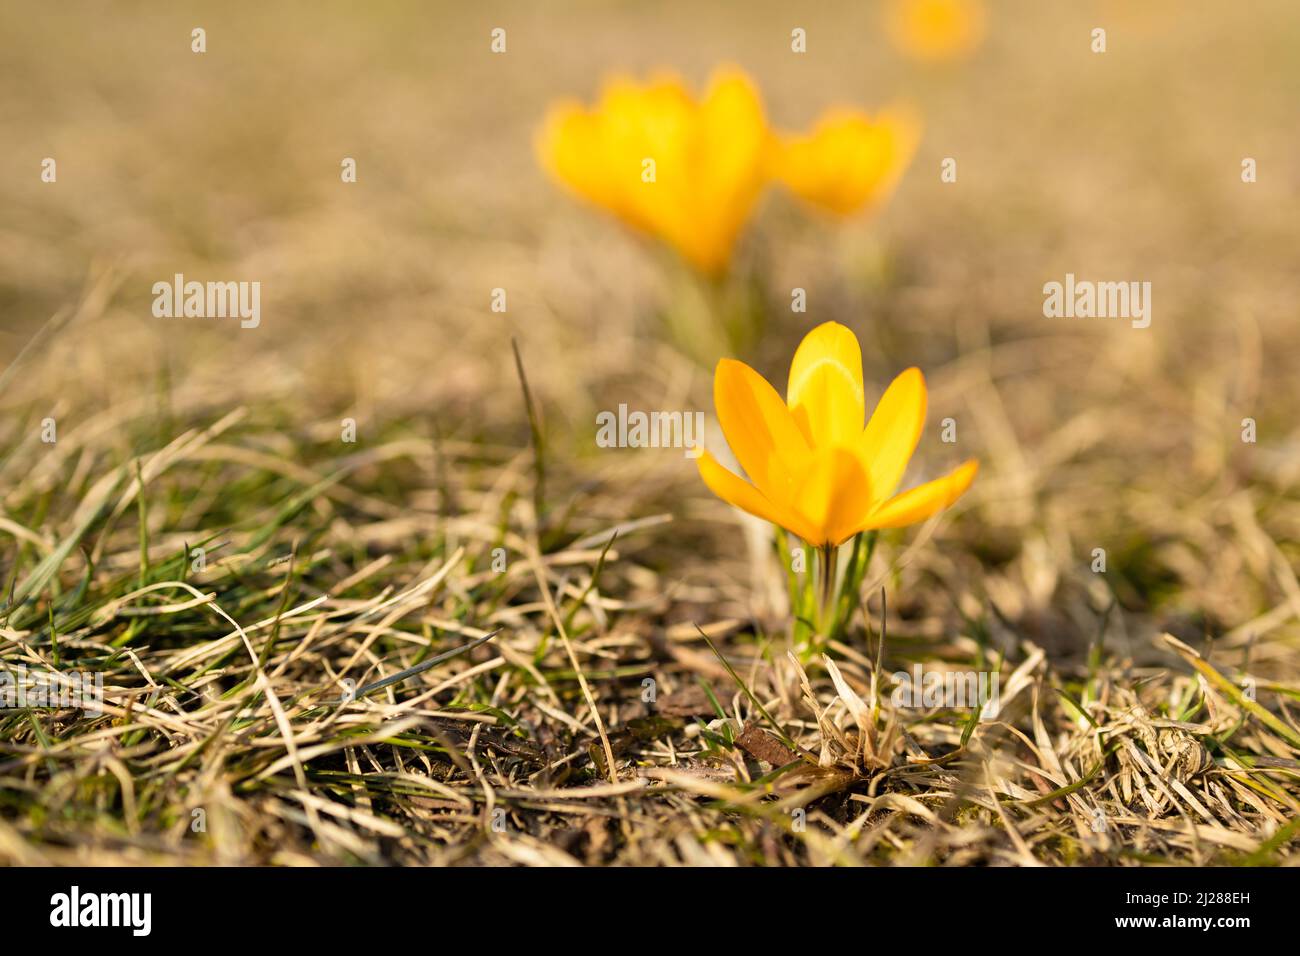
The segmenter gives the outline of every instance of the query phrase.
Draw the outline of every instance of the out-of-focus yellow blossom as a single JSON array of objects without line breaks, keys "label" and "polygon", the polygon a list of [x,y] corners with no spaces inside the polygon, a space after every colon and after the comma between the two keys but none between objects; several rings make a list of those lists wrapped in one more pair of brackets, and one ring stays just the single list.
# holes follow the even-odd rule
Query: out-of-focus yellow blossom
[{"label": "out-of-focus yellow blossom", "polygon": [[730,472],[705,451],[697,461],[704,482],[715,494],[732,505],[781,526],[819,549],[838,545],[864,530],[903,527],[923,520],[952,504],[972,484],[979,464],[970,459],[949,474],[899,494],[895,493],[922,433],[928,397],[923,376],[915,367],[902,372],[885,392],[864,428],[865,403],[860,347],[851,329],[830,321],[810,331],[794,354],[785,401],[757,372],[741,362],[724,358],[715,369],[714,398],[720,425],[749,482]]},{"label": "out-of-focus yellow blossom", "polygon": [[846,217],[878,203],[891,193],[911,160],[919,137],[920,121],[909,111],[898,109],[884,112],[873,118],[855,110],[837,109],[824,115],[808,135],[773,136],[770,158],[773,175],[799,197],[823,209]]},{"label": "out-of-focus yellow blossom", "polygon": [[768,132],[759,95],[748,78],[737,69],[725,68],[715,72],[702,98],[696,99],[677,76],[663,76],[642,85],[624,77],[608,82],[597,105],[591,110],[576,102],[560,103],[549,112],[536,144],[541,164],[561,182],[586,199],[610,211],[632,227],[669,243],[695,268],[714,275],[725,269],[740,231],[748,219],[764,183],[765,150]]},{"label": "out-of-focus yellow blossom", "polygon": [[885,21],[887,32],[896,46],[906,54],[920,60],[933,62],[957,59],[968,55],[982,42],[986,27],[986,12],[983,0],[888,0],[885,9]]}]

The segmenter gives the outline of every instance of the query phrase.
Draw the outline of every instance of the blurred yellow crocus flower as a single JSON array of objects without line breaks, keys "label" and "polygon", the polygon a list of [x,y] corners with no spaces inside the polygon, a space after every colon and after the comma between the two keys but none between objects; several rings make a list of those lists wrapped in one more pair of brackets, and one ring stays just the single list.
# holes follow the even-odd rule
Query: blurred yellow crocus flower
[{"label": "blurred yellow crocus flower", "polygon": [[859,344],[851,329],[830,321],[815,328],[804,338],[793,358],[785,401],[763,377],[742,362],[724,358],[716,368],[714,387],[716,411],[727,442],[750,480],[746,481],[722,466],[707,451],[697,460],[701,476],[712,492],[736,507],[785,528],[809,544],[823,549],[835,546],[866,530],[901,527],[923,520],[951,505],[973,482],[979,466],[972,458],[947,475],[899,494],[895,493],[921,436],[928,396],[922,372],[912,367],[893,380],[865,425],[864,382]]},{"label": "blurred yellow crocus flower", "polygon": [[796,195],[808,202],[834,214],[848,216],[878,203],[891,193],[912,158],[919,136],[919,122],[912,113],[901,109],[884,112],[873,118],[854,110],[839,109],[827,112],[808,135],[775,136],[771,142],[770,162],[774,176]]},{"label": "blurred yellow crocus flower", "polygon": [[983,0],[888,0],[885,9],[885,25],[890,38],[901,51],[919,60],[934,62],[957,59],[969,54],[982,42],[986,26],[986,12]]},{"label": "blurred yellow crocus flower", "polygon": [[597,105],[592,110],[572,101],[555,106],[546,117],[536,146],[541,164],[558,180],[584,198],[612,212],[630,226],[667,242],[701,272],[716,274],[725,269],[738,236],[750,214],[764,184],[765,150],[768,132],[759,95],[745,74],[729,67],[715,72],[702,98],[696,99],[677,76],[665,76],[643,85],[621,78],[608,82]]}]

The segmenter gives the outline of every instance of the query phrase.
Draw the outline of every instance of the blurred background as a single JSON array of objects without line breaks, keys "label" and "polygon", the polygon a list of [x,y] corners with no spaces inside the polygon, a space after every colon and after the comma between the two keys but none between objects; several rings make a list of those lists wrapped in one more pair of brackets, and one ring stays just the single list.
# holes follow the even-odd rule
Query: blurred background
[{"label": "blurred background", "polygon": [[[749,359],[778,384],[805,329],[832,318],[856,330],[875,394],[904,366],[921,365],[933,389],[927,436],[909,481],[979,456],[985,469],[935,553],[906,573],[937,573],[977,605],[991,600],[1022,635],[1074,647],[1104,600],[1087,568],[1092,548],[1106,547],[1128,638],[1161,630],[1276,638],[1265,658],[1294,660],[1300,431],[1297,427],[1300,14],[1295,2],[989,2],[984,40],[965,57],[918,62],[888,40],[878,3],[577,3],[10,3],[0,6],[0,353],[6,365],[53,315],[72,317],[4,386],[0,501],[27,514],[33,490],[55,493],[94,472],[86,453],[114,462],[166,442],[173,421],[204,425],[244,407],[249,445],[294,458],[295,437],[336,437],[341,416],[356,417],[364,440],[396,432],[462,443],[464,462],[512,463],[528,435],[509,340],[517,339],[560,472],[588,495],[578,510],[592,528],[669,509],[675,528],[643,542],[643,561],[707,591],[719,613],[755,611],[749,554],[734,545],[738,516],[703,490],[692,464],[673,451],[597,453],[594,413],[618,406],[711,409],[709,373],[662,343],[656,317],[673,298],[674,267],[663,252],[563,193],[537,168],[532,139],[555,98],[594,100],[607,75],[673,69],[698,88],[717,64],[736,63],[753,77],[776,127],[805,129],[826,106],[912,104],[925,124],[917,154],[894,196],[877,214],[845,223],[809,214],[771,192],[744,234],[733,266],[767,302],[769,332]],[[151,285],[180,271],[189,279],[260,280],[262,324],[153,318]],[[1118,319],[1044,319],[1042,285],[1065,277],[1152,282],[1153,324],[1141,331]],[[396,506],[437,508],[419,475],[388,498]],[[38,421],[56,415],[67,451],[38,445]],[[958,421],[957,448],[937,441],[942,418]],[[793,286],[808,290],[808,314],[788,310]],[[1258,420],[1258,444],[1241,443],[1242,418]],[[939,181],[944,157],[958,159],[957,183]],[[342,158],[357,159],[357,183],[340,182]],[[791,53],[792,28],[807,30],[807,54]],[[57,183],[40,181],[42,158],[57,159]],[[508,31],[505,55],[489,51],[494,27]],[[207,53],[190,52],[192,28],[206,29]],[[1107,53],[1091,52],[1092,28],[1107,29]],[[1242,158],[1257,160],[1258,182],[1242,183]],[[508,312],[489,310],[496,287],[508,290]]]}]

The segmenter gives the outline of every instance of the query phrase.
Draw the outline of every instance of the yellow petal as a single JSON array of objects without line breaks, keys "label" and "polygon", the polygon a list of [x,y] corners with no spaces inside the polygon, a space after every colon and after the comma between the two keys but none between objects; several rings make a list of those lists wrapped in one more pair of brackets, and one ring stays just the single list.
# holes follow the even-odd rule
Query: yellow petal
[{"label": "yellow petal", "polygon": [[574,102],[559,103],[549,111],[538,134],[536,146],[539,162],[557,181],[581,197],[611,212],[631,227],[652,234],[658,230],[654,212],[645,201],[644,193],[632,188],[640,182],[641,157],[647,154],[646,131],[641,127],[647,112],[644,106],[645,94],[628,81],[616,80],[608,84],[599,108],[591,112]]},{"label": "yellow petal", "polygon": [[744,73],[734,68],[724,68],[715,73],[699,110],[700,130],[700,155],[696,157],[703,167],[702,189],[721,188],[729,192],[742,193],[754,187],[763,175],[760,167],[761,153],[766,146],[767,129],[761,100],[755,86]]},{"label": "yellow petal", "polygon": [[947,475],[919,486],[892,498],[876,509],[859,530],[879,528],[898,528],[921,521],[948,507],[964,493],[973,481],[978,471],[978,462],[972,459],[967,461]]},{"label": "yellow petal", "polygon": [[927,391],[923,375],[918,368],[912,367],[899,374],[886,390],[863,431],[860,448],[867,468],[873,495],[881,502],[895,492],[921,436],[927,409]]},{"label": "yellow petal", "polygon": [[701,101],[674,74],[656,77],[645,83],[618,76],[606,84],[598,104],[590,111],[578,104],[562,103],[551,111],[539,132],[537,149],[540,162],[559,181],[588,200],[607,209],[635,229],[668,242],[691,266],[708,273],[721,273],[765,183],[768,130],[757,90],[743,73],[731,67],[715,74]]},{"label": "yellow petal", "polygon": [[796,351],[790,370],[787,401],[795,422],[813,448],[854,445],[861,437],[864,415],[864,401],[861,354],[858,342],[852,331],[836,322],[827,322],[809,332]]},{"label": "yellow petal", "polygon": [[[683,192],[688,181],[687,156],[696,106],[688,89],[677,76],[663,75],[644,85],[623,77],[614,78],[605,87],[594,117],[600,128],[599,151],[592,155],[591,164],[600,168],[593,176],[604,175],[610,182],[611,201],[605,205],[627,223],[651,235],[668,238],[683,218]],[[645,160],[654,160],[654,182],[645,182]]]},{"label": "yellow petal", "polygon": [[853,535],[870,502],[870,485],[861,461],[852,451],[842,448],[830,448],[818,454],[801,486],[796,505],[799,512],[816,533],[809,543],[817,545],[831,544],[837,545]]},{"label": "yellow petal", "polygon": [[754,484],[772,501],[787,505],[793,496],[795,480],[809,465],[809,447],[787,407],[773,387],[760,374],[737,360],[723,359],[717,365],[714,382],[714,400],[720,424],[728,443],[740,464]]},{"label": "yellow petal", "polygon": [[588,199],[606,206],[612,205],[613,196],[596,162],[601,148],[598,126],[577,103],[564,102],[555,106],[547,113],[538,136],[536,145],[539,163],[561,183]]},{"label": "yellow petal", "polygon": [[896,107],[873,117],[856,110],[839,109],[826,112],[808,135],[778,136],[773,139],[770,153],[774,176],[800,198],[828,212],[842,216],[851,215],[878,203],[891,194],[911,160],[919,137],[920,122],[910,110]]},{"label": "yellow petal", "polygon": [[705,450],[696,461],[703,481],[715,495],[732,505],[760,518],[778,525],[788,530],[811,543],[816,537],[816,530],[794,512],[771,502],[756,488],[722,466]]},{"label": "yellow petal", "polygon": [[718,273],[726,267],[741,231],[748,220],[765,182],[766,122],[759,93],[746,75],[733,67],[717,70],[696,112],[690,140],[685,144],[687,183],[682,214],[672,226],[670,238],[685,258],[703,272]]},{"label": "yellow petal", "polygon": [[935,62],[960,58],[974,50],[983,39],[986,27],[986,12],[982,0],[889,0],[884,9],[886,29],[898,49],[919,60]]}]

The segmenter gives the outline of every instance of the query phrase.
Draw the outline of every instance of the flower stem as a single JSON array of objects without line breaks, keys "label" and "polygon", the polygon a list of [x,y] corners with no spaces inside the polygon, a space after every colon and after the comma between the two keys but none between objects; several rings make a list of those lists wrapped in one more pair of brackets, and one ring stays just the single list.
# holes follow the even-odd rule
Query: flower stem
[{"label": "flower stem", "polygon": [[830,544],[820,547],[819,571],[821,575],[819,585],[818,629],[822,638],[828,641],[833,631],[836,606],[836,583],[838,548]]}]

